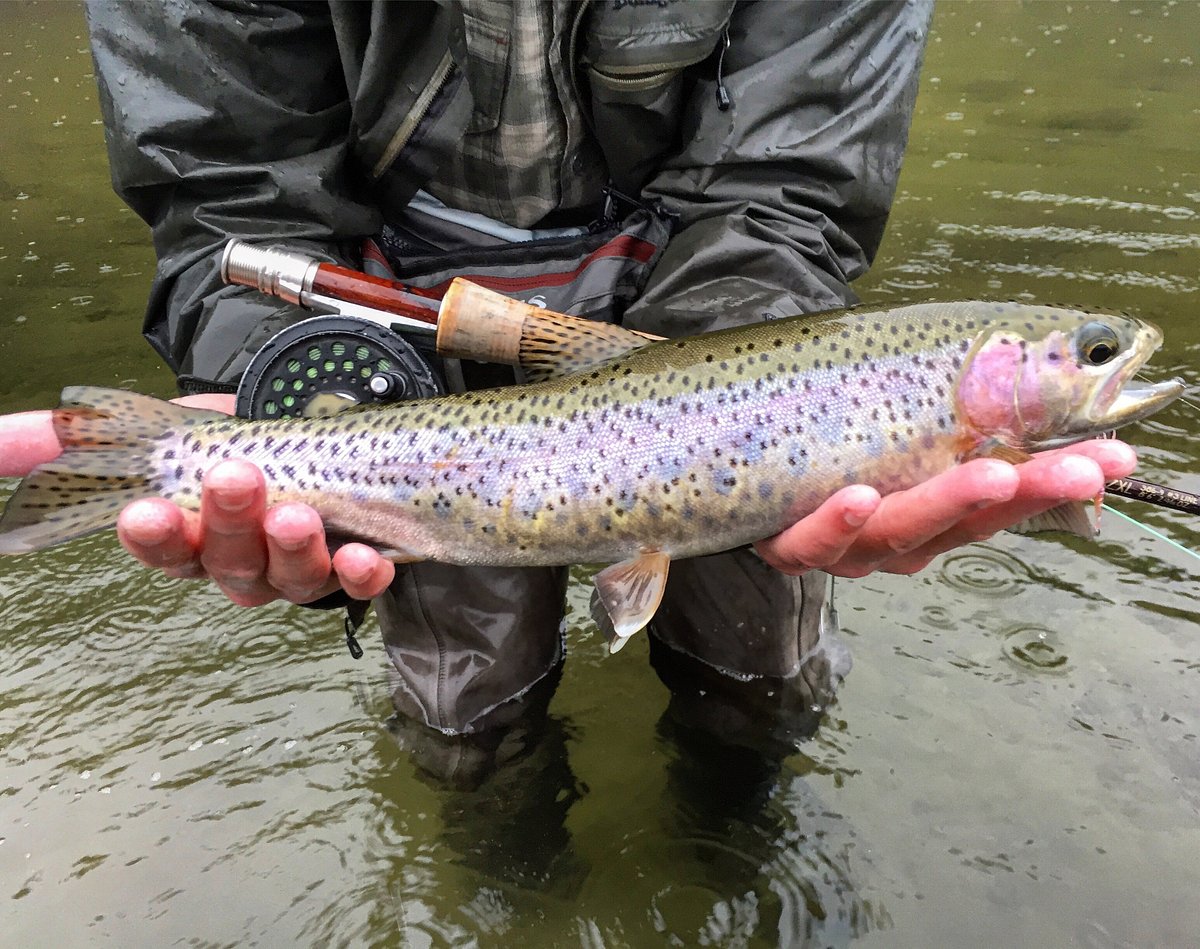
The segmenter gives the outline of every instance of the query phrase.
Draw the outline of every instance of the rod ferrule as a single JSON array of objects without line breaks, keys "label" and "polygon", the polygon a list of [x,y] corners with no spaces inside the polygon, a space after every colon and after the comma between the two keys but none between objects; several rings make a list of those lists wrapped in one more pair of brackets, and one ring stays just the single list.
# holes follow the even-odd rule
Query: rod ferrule
[{"label": "rod ferrule", "polygon": [[247,286],[297,305],[302,305],[301,295],[310,291],[320,262],[314,258],[274,245],[262,247],[237,239],[231,239],[226,245],[221,258],[220,270],[221,278],[225,283]]}]

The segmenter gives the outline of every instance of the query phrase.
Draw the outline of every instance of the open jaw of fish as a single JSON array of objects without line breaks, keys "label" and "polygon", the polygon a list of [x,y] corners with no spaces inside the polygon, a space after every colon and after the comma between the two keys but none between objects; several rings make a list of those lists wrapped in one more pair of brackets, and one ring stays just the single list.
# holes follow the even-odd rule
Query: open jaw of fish
[{"label": "open jaw of fish", "polygon": [[1047,307],[971,302],[817,314],[657,343],[612,326],[605,346],[579,346],[566,316],[539,346],[539,359],[558,373],[538,383],[346,411],[332,418],[246,421],[113,390],[68,389],[54,422],[65,453],[24,479],[0,520],[0,554],[35,550],[110,526],[123,505],[139,497],[162,496],[194,510],[204,472],[225,458],[244,458],[264,470],[270,503],[298,499],[316,508],[332,538],[362,540],[398,559],[496,565],[608,563],[596,576],[598,615],[615,649],[653,617],[665,585],[670,560],[726,550],[776,533],[817,507],[845,484],[866,483],[885,493],[906,489],[981,453],[1013,458],[1077,441],[1150,414],[1183,391],[1181,382],[1135,387],[1130,380],[1162,340],[1156,329],[1136,320]]}]

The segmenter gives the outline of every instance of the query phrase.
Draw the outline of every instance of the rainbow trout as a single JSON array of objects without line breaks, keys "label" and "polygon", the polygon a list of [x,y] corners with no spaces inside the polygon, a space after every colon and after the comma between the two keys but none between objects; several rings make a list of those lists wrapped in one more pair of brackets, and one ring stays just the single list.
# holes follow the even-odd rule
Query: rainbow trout
[{"label": "rainbow trout", "polygon": [[[567,329],[542,342],[542,361],[567,371],[541,382],[343,412],[331,418],[246,421],[115,390],[69,388],[53,418],[65,453],[23,480],[0,520],[0,554],[32,551],[112,525],[120,508],[135,498],[157,495],[196,510],[203,473],[222,459],[243,458],[263,468],[271,502],[302,500],[322,514],[330,539],[354,539],[374,545],[398,561],[429,559],[458,564],[529,565],[608,563],[597,577],[597,593],[612,623],[614,648],[651,618],[660,599],[670,560],[720,551],[772,535],[812,511],[843,485],[865,483],[885,493],[903,490],[970,458],[991,454],[1012,460],[1082,440],[1145,417],[1182,393],[1181,381],[1137,386],[1130,380],[1161,342],[1159,330],[1135,319],[1014,303],[967,302],[914,305],[882,311],[845,311],[764,323],[656,343],[614,327],[599,356],[588,357]],[[1091,532],[1080,504],[1071,506],[1057,524]]]}]

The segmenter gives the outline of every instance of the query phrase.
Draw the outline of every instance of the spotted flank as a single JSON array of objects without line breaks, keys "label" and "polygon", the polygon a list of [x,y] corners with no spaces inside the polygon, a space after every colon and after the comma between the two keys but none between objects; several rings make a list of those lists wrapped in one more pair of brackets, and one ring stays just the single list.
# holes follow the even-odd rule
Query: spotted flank
[{"label": "spotted flank", "polygon": [[[653,341],[618,329],[595,335],[566,319],[532,341],[543,382],[398,404],[355,408],[329,418],[245,421],[105,389],[69,389],[54,419],[65,453],[25,479],[0,520],[0,553],[32,551],[112,525],[123,503],[154,494],[195,509],[204,472],[223,459],[240,458],[257,464],[267,477],[269,501],[302,500],[320,511],[330,536],[362,540],[398,558],[489,565],[604,564],[597,594],[617,647],[654,615],[670,560],[716,552],[771,535],[814,509],[843,485],[865,482],[886,494],[910,487],[974,456],[996,455],[1016,460],[1142,419],[1183,392],[1179,381],[1140,386],[1131,380],[1162,340],[1156,328],[1129,318],[1020,304],[967,302],[839,312],[776,321],[676,340]],[[1053,521],[1081,530],[1079,518],[1067,513]]]}]

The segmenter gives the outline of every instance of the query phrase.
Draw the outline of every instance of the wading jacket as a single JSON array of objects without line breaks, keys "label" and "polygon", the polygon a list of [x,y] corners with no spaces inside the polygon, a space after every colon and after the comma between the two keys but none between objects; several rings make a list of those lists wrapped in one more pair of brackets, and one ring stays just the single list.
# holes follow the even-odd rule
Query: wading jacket
[{"label": "wading jacket", "polygon": [[[124,3],[90,2],[88,16],[115,189],[153,229],[158,264],[145,319],[145,334],[190,391],[231,388],[257,347],[286,324],[307,315],[242,288],[222,287],[216,268],[228,237],[283,242],[323,258],[357,266],[359,245],[402,207],[461,138],[495,120],[504,91],[504,36],[480,29],[467,2],[220,2]],[[560,44],[576,96],[618,191],[659,200],[679,217],[676,232],[642,294],[624,316],[627,325],[672,335],[844,305],[854,299],[847,284],[866,269],[878,248],[899,174],[930,12],[929,2],[734,2],[730,0],[587,0],[563,5]]]}]

